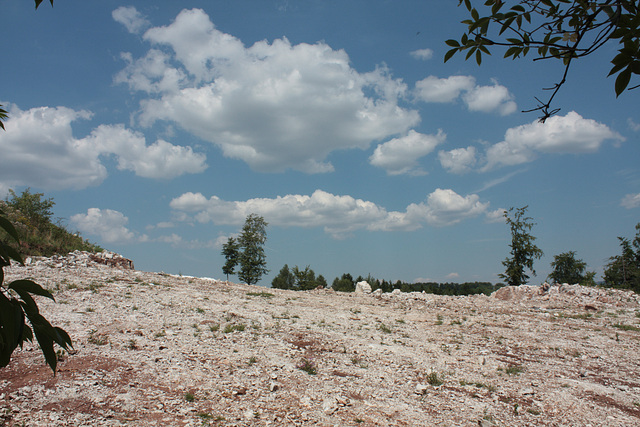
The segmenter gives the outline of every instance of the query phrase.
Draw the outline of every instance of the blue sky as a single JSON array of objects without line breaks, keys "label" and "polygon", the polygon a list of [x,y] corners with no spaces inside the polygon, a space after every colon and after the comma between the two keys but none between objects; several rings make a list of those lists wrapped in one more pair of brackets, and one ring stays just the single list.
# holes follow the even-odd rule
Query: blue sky
[{"label": "blue sky", "polygon": [[258,213],[268,222],[267,260],[270,273],[260,284],[267,285],[284,264],[310,267],[330,281],[343,273],[407,281],[499,281],[511,236],[501,216],[504,209],[528,205],[538,245],[546,255],[535,264],[538,274],[530,283],[541,283],[549,273],[553,255],[572,250],[601,276],[607,258],[620,252],[616,236],[631,237],[640,218],[640,112],[636,90],[615,98],[612,78],[606,78],[614,46],[605,46],[600,53],[573,65],[568,82],[556,99],[561,112],[541,125],[535,113],[525,113],[563,73],[559,63],[504,60],[498,49],[479,66],[458,56],[444,65],[445,40],[461,36],[466,12],[453,1],[230,1],[55,2],[55,8],[44,2],[37,12],[29,0],[2,5],[3,55],[1,102],[11,115],[0,137],[0,194],[29,187],[55,199],[55,216],[90,240],[133,259],[138,269],[223,278],[221,244],[238,233],[248,213]]}]

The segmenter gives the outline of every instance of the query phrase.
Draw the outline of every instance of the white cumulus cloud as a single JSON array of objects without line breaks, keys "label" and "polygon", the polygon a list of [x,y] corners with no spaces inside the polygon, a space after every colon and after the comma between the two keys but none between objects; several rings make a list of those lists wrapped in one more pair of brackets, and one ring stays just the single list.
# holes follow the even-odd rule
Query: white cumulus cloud
[{"label": "white cumulus cloud", "polygon": [[430,76],[420,81],[416,82],[415,87],[415,94],[418,99],[426,102],[443,103],[447,103],[452,102],[459,97],[462,92],[472,90],[475,86],[475,79],[470,76],[452,76],[447,78],[441,79],[435,76]]},{"label": "white cumulus cloud", "polygon": [[148,27],[149,23],[146,18],[139,13],[135,7],[129,6],[121,6],[113,11],[112,14],[113,19],[125,26],[130,33],[138,34],[144,29]]},{"label": "white cumulus cloud", "polygon": [[460,148],[448,151],[441,150],[438,154],[438,157],[443,168],[452,173],[459,174],[463,174],[472,170],[476,162],[476,149],[472,146],[465,148]]},{"label": "white cumulus cloud", "polygon": [[479,196],[475,194],[465,196],[461,196],[451,189],[442,189],[438,188],[428,196],[426,202],[416,204],[412,204],[407,207],[407,215],[411,218],[411,222],[422,220],[433,226],[446,226],[455,224],[465,219],[477,216],[486,212],[489,206],[489,202],[483,203],[479,201]]},{"label": "white cumulus cloud", "polygon": [[186,193],[170,201],[170,207],[185,221],[212,222],[219,225],[241,225],[249,213],[255,213],[264,217],[270,225],[281,227],[301,227],[306,228],[321,227],[335,238],[343,238],[356,230],[385,231],[409,231],[419,229],[425,224],[436,226],[446,226],[486,213],[489,203],[481,203],[477,195],[460,196],[452,190],[437,189],[427,197],[424,202],[409,205],[405,212],[389,211],[373,202],[355,198],[347,195],[335,195],[318,189],[311,195],[287,195],[274,198],[257,198],[244,201],[225,201],[214,195],[208,199],[200,193]]},{"label": "white cumulus cloud", "polygon": [[0,132],[0,149],[3,154],[0,158],[0,187],[31,186],[48,189],[80,189],[100,184],[107,176],[107,170],[99,157],[112,155],[117,158],[119,170],[131,170],[141,177],[170,179],[186,173],[200,173],[207,167],[205,154],[194,153],[190,147],[175,146],[161,139],[148,146],[142,134],[127,129],[122,125],[101,125],[84,138],[74,137],[71,124],[78,120],[91,118],[92,113],[84,110],[77,111],[64,107],[39,107],[23,111],[12,104],[9,118],[6,122],[7,132]]},{"label": "white cumulus cloud", "polygon": [[533,161],[539,153],[574,154],[596,152],[605,140],[625,140],[622,136],[605,125],[590,119],[585,119],[577,113],[573,111],[564,116],[553,116],[542,123],[537,120],[529,124],[506,130],[504,141],[495,144],[487,149],[486,156],[487,164],[481,169],[485,171],[498,166],[516,165]]},{"label": "white cumulus cloud", "polygon": [[477,86],[463,95],[462,98],[467,105],[470,111],[490,112],[496,111],[501,115],[507,115],[517,111],[517,104],[513,101],[514,95],[510,94],[507,88],[494,82],[492,86]]},{"label": "white cumulus cloud", "polygon": [[186,147],[173,145],[163,140],[159,140],[147,147],[144,135],[127,129],[122,125],[99,125],[87,139],[101,152],[115,154],[118,160],[118,170],[130,170],[142,177],[158,179],[170,179],[188,173],[200,173],[206,169],[206,155],[192,152],[191,147]]},{"label": "white cumulus cloud", "polygon": [[95,148],[83,140],[74,138],[71,123],[78,120],[89,120],[93,114],[85,110],[77,111],[64,107],[41,107],[23,111],[13,104],[9,109],[9,119],[5,121],[6,132],[0,132],[0,182],[9,188],[15,186],[31,186],[48,189],[56,189],[69,188],[78,189],[100,184],[107,177],[107,169],[100,163]]},{"label": "white cumulus cloud", "polygon": [[514,97],[507,88],[494,81],[492,85],[488,86],[482,86],[476,85],[476,81],[474,77],[470,76],[451,76],[447,78],[439,78],[435,76],[430,76],[422,80],[416,82],[414,92],[416,99],[426,102],[439,103],[451,103],[460,97],[470,111],[477,111],[489,113],[496,112],[501,115],[507,115],[517,111],[517,104],[513,101]]},{"label": "white cumulus cloud", "polygon": [[334,150],[358,148],[365,149],[373,142],[406,132],[420,121],[417,111],[404,109],[398,105],[398,100],[406,95],[407,87],[401,80],[393,78],[383,66],[367,73],[360,73],[351,67],[348,55],[342,50],[335,50],[324,43],[292,45],[286,38],[258,42],[247,48],[237,37],[218,31],[204,11],[194,9],[181,11],[170,25],[151,28],[142,37],[152,46],[143,58],[135,59],[129,54],[122,54],[128,64],[115,78],[115,82],[128,84],[131,90],[145,92],[138,118],[144,126],[159,120],[174,122],[187,131],[218,146],[226,157],[242,160],[255,170],[274,172],[290,168],[310,173],[330,172],[334,167],[324,159]]},{"label": "white cumulus cloud", "polygon": [[86,214],[81,213],[71,216],[70,221],[77,230],[86,235],[90,235],[99,236],[102,242],[109,244],[119,244],[132,243],[136,241],[142,241],[146,240],[146,236],[138,236],[127,228],[128,218],[118,211],[109,209],[89,208]]},{"label": "white cumulus cloud", "polygon": [[636,208],[640,206],[640,193],[636,193],[638,194],[627,194],[621,201],[621,206],[626,207],[624,208],[631,209]]},{"label": "white cumulus cloud", "polygon": [[377,146],[374,152],[369,158],[370,164],[385,169],[389,175],[409,174],[416,175],[423,175],[427,173],[418,167],[418,161],[421,157],[425,156],[433,151],[438,144],[443,143],[447,136],[440,130],[436,135],[425,135],[412,130],[405,136],[393,139]]},{"label": "white cumulus cloud", "polygon": [[432,58],[433,56],[433,50],[426,48],[425,49],[421,49],[410,52],[410,54],[413,58],[421,60],[428,60]]}]

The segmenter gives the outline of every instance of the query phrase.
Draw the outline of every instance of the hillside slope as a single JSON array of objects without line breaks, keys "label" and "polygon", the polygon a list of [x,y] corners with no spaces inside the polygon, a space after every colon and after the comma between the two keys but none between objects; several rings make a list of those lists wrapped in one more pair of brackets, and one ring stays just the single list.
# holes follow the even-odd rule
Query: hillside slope
[{"label": "hillside slope", "polygon": [[168,426],[173,425],[265,426],[270,425],[495,426],[621,426],[640,425],[640,307],[637,296],[630,292],[570,286],[554,287],[544,295],[536,287],[503,288],[492,296],[449,297],[421,294],[354,295],[324,290],[293,292],[203,279],[112,268],[76,258],[66,261],[36,260],[26,267],[13,266],[7,270],[8,280],[29,276],[53,291],[57,302],[37,301],[48,319],[70,332],[77,353],[65,356],[54,378],[37,348],[27,346],[16,352],[9,367],[0,371],[0,411],[8,425]]}]

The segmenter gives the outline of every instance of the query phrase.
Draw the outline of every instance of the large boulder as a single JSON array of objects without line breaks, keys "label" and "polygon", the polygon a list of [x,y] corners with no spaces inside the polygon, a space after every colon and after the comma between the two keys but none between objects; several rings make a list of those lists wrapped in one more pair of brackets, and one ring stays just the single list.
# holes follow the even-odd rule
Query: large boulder
[{"label": "large boulder", "polygon": [[355,293],[360,294],[368,294],[372,292],[372,289],[369,283],[365,281],[363,281],[356,283],[355,292]]}]

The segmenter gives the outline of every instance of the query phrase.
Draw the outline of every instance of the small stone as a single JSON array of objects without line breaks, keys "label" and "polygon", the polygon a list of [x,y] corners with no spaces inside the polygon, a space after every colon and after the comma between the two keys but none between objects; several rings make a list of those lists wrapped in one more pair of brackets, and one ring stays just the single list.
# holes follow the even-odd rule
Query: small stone
[{"label": "small stone", "polygon": [[524,396],[525,395],[534,395],[535,393],[533,389],[531,388],[525,388],[520,391],[520,394]]},{"label": "small stone", "polygon": [[415,394],[422,395],[426,394],[428,387],[426,384],[417,384],[415,388]]},{"label": "small stone", "polygon": [[277,382],[273,381],[271,382],[270,383],[269,388],[270,392],[274,392],[278,390],[279,388],[279,386]]},{"label": "small stone", "polygon": [[338,403],[336,398],[335,397],[331,397],[324,400],[322,405],[322,409],[325,414],[330,415],[334,413],[338,408]]}]

